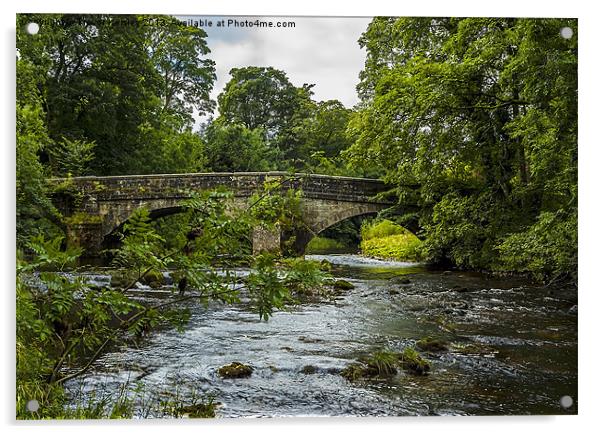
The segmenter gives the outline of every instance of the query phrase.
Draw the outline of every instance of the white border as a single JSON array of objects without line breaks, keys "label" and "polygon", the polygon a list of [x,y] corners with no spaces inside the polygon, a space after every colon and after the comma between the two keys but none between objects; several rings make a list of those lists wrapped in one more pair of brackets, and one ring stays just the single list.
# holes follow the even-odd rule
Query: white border
[{"label": "white border", "polygon": [[[352,433],[375,429],[394,432],[409,430],[419,433],[433,431],[449,433],[502,433],[540,430],[551,433],[588,432],[600,422],[596,419],[600,397],[600,348],[597,317],[602,306],[600,295],[602,288],[595,272],[598,265],[597,247],[601,245],[598,224],[599,211],[601,162],[598,131],[601,96],[599,83],[600,77],[599,43],[600,16],[593,7],[594,1],[549,1],[505,0],[492,2],[463,0],[407,1],[374,0],[359,2],[329,3],[323,0],[305,0],[293,3],[273,0],[269,1],[208,1],[186,2],[178,0],[162,1],[154,0],[138,1],[106,0],[102,2],[85,2],[20,0],[16,6],[2,4],[2,61],[2,100],[0,117],[4,141],[0,149],[3,213],[2,288],[4,314],[1,322],[4,347],[2,362],[0,419],[8,430],[45,432],[55,430],[65,433],[79,433],[84,429],[91,432],[105,432],[107,428],[152,433],[173,429],[184,432],[214,431],[275,433],[341,429]],[[14,187],[15,65],[15,12],[128,13],[152,13],[224,15],[254,15],[369,16],[380,15],[431,16],[474,16],[579,17],[579,167],[580,231],[579,340],[584,343],[579,349],[579,416],[537,417],[405,418],[357,419],[320,419],[228,420],[174,424],[166,421],[152,421],[143,423],[105,422],[56,422],[45,425],[15,425],[14,418],[14,236],[15,212]]]}]

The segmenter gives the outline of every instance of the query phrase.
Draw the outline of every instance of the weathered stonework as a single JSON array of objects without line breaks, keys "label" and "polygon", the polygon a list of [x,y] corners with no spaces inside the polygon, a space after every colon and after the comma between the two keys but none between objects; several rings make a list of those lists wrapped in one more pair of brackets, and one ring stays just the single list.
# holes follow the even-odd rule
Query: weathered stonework
[{"label": "weathered stonework", "polygon": [[[391,201],[377,198],[378,194],[388,190],[384,183],[378,180],[307,174],[297,174],[293,176],[285,172],[251,172],[247,173],[213,173],[92,177],[70,178],[74,188],[83,196],[76,204],[66,205],[64,200],[62,213],[67,216],[78,213],[89,215],[94,223],[75,224],[68,227],[68,242],[84,248],[88,256],[98,256],[104,239],[128,219],[137,208],[146,207],[154,218],[179,212],[182,199],[190,198],[190,192],[211,190],[221,187],[235,193],[234,206],[241,208],[247,206],[248,198],[256,192],[261,191],[266,180],[281,180],[283,190],[294,188],[303,190],[302,212],[305,229],[295,235],[295,250],[301,253],[311,238],[330,226],[353,216],[375,213],[391,205]],[[283,237],[278,231],[268,231],[258,227],[252,236],[255,252],[266,250],[278,250]],[[54,180],[59,184],[65,180]]]}]

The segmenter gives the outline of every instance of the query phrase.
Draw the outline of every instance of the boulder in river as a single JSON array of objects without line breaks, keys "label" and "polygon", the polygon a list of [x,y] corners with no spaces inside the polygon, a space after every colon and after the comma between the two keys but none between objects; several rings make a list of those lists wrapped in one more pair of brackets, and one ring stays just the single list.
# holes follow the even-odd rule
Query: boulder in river
[{"label": "boulder in river", "polygon": [[315,366],[311,365],[307,365],[303,367],[300,372],[304,374],[314,374],[317,372],[317,368]]},{"label": "boulder in river", "polygon": [[156,270],[152,270],[147,273],[141,278],[141,282],[153,288],[157,288],[163,285],[165,280],[163,275],[160,271]]},{"label": "boulder in river", "polygon": [[340,290],[349,290],[354,288],[353,284],[345,280],[341,279],[337,279],[333,284],[333,288]]},{"label": "boulder in river", "polygon": [[419,349],[423,351],[435,352],[448,351],[448,343],[443,340],[431,337],[425,337],[417,341],[416,345]]},{"label": "boulder in river", "polygon": [[243,364],[239,362],[234,362],[230,364],[223,366],[218,369],[218,373],[221,377],[226,378],[243,378],[248,377],[253,373],[253,368],[248,365]]}]

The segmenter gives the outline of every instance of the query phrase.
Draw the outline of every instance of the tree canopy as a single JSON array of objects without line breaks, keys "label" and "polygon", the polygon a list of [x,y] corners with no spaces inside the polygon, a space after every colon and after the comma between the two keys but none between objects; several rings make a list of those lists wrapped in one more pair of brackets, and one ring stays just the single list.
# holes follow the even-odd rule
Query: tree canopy
[{"label": "tree canopy", "polygon": [[577,155],[577,36],[566,40],[559,34],[563,25],[577,30],[576,20],[543,19],[449,18],[375,18],[361,38],[359,44],[368,51],[358,90],[363,103],[348,126],[357,139],[347,154],[359,165],[377,166],[385,179],[398,186],[401,205],[417,205],[430,259],[438,261],[447,259],[460,266],[476,268],[497,268],[530,271],[547,277],[576,272]]}]

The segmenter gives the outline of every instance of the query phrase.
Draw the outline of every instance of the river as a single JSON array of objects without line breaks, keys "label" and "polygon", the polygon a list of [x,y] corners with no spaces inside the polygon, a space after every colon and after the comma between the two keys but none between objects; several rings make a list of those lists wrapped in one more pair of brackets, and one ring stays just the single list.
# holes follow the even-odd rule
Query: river
[{"label": "river", "polygon": [[[307,258],[330,261],[333,265],[332,275],[349,281],[356,286],[334,300],[300,304],[285,312],[276,312],[269,321],[263,322],[243,304],[234,306],[189,304],[192,315],[184,333],[166,327],[156,331],[136,347],[115,348],[103,355],[85,377],[68,383],[67,388],[73,402],[116,395],[122,389],[135,401],[136,417],[162,417],[148,403],[154,400],[175,398],[183,401],[211,394],[218,403],[217,417],[469,415],[544,414],[577,414],[577,296],[575,287],[551,288],[531,285],[518,278],[494,278],[478,273],[433,271],[416,264],[374,260],[355,255],[314,255]],[[449,342],[449,351],[422,354],[433,366],[428,376],[416,376],[402,372],[391,378],[349,382],[338,372],[359,357],[380,349],[400,351],[426,336],[439,337]],[[254,370],[250,378],[224,379],[217,375],[217,369],[234,361],[250,364]],[[134,294],[141,299],[150,301],[168,295],[170,288],[156,289],[139,287]],[[574,403],[568,408],[559,405],[562,396],[570,396]],[[100,283],[106,278],[94,276]]]}]

